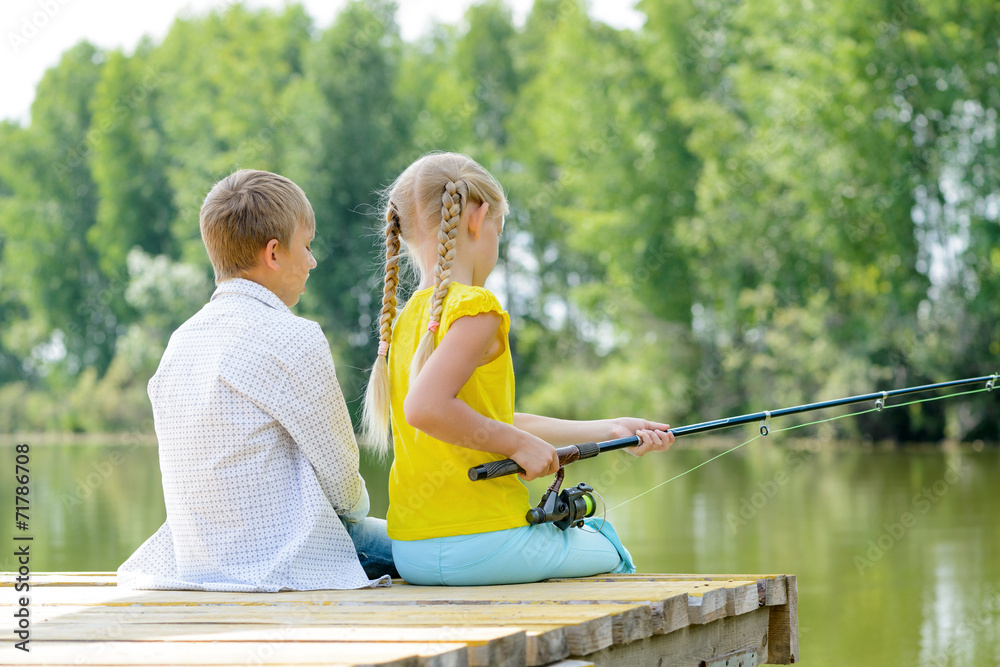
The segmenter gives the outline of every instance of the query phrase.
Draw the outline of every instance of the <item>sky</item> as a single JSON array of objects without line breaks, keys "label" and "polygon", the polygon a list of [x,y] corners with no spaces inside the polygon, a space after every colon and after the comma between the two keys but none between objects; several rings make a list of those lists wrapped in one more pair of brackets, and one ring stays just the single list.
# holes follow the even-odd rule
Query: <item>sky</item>
[{"label": "sky", "polygon": [[[156,42],[163,39],[175,17],[181,14],[201,14],[232,4],[233,0],[158,0],[151,2],[140,0],[3,0],[0,15],[0,120],[15,120],[27,125],[35,89],[45,70],[57,63],[62,53],[78,42],[85,39],[104,49],[120,48],[130,54],[143,35],[150,35]],[[400,7],[397,17],[403,38],[411,42],[420,37],[433,22],[457,23],[474,0],[396,0]],[[641,26],[644,15],[634,10],[635,0],[588,0],[591,16],[617,27],[634,29]],[[326,28],[345,5],[347,0],[300,0],[320,28]],[[506,0],[513,11],[515,23],[522,25],[533,0]],[[283,0],[249,0],[245,4],[254,7],[281,7],[288,3]]]}]

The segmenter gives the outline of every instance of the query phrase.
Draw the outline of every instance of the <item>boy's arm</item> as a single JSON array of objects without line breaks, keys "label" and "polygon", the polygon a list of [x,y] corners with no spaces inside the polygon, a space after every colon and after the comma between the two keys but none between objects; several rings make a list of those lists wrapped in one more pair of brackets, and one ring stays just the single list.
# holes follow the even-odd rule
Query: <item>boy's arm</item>
[{"label": "boy's arm", "polygon": [[330,348],[321,332],[317,339],[289,370],[290,375],[279,420],[311,464],[325,494],[339,515],[353,522],[361,521],[369,512],[369,499],[365,483],[359,472],[359,454],[350,417],[336,375]]}]

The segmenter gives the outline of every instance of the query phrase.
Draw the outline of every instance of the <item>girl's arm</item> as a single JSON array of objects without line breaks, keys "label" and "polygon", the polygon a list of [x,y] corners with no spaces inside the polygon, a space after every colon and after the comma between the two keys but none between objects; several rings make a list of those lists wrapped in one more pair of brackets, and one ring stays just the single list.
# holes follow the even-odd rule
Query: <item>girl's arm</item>
[{"label": "girl's arm", "polygon": [[514,460],[526,471],[521,477],[527,480],[555,473],[559,466],[558,457],[553,446],[537,436],[513,426],[483,416],[456,396],[481,362],[496,339],[501,320],[494,312],[459,318],[453,323],[411,385],[404,401],[404,415],[408,424],[438,440],[469,448],[498,454]]},{"label": "girl's arm", "polygon": [[651,451],[666,451],[674,443],[675,435],[665,432],[670,428],[668,424],[647,421],[642,419],[630,418],[584,421],[564,420],[529,414],[517,413],[514,417],[514,425],[518,428],[531,433],[554,446],[561,446],[594,441],[599,442],[638,435],[642,444],[625,449],[637,456],[641,456]]}]

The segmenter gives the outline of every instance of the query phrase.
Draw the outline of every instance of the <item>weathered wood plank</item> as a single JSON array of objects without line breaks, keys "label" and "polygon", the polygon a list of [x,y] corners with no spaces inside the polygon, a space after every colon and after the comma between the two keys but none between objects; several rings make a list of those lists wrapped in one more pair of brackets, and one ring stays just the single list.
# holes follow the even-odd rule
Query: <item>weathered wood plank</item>
[{"label": "weathered wood plank", "polygon": [[[650,573],[625,575],[597,575],[592,577],[572,579],[553,579],[535,584],[527,584],[505,587],[488,587],[490,589],[501,589],[498,593],[503,594],[505,589],[515,589],[555,583],[561,584],[568,583],[579,585],[612,583],[618,586],[629,583],[641,582],[662,585],[713,582],[723,582],[741,584],[757,581],[762,587],[766,583],[768,592],[783,595],[785,588],[783,575],[769,574],[671,574]],[[32,587],[66,586],[115,587],[117,578],[114,572],[49,572],[32,574]],[[280,595],[299,593],[305,596],[331,594],[349,596],[368,596],[374,592],[370,589],[361,589],[356,591],[326,591],[284,592]],[[376,589],[380,592],[399,588],[416,589],[431,589],[448,587],[415,587],[397,579],[392,587]],[[0,582],[0,587],[14,585],[13,578],[4,577]],[[783,599],[768,599],[767,604],[785,604]],[[475,587],[474,590],[483,590],[487,587]]]},{"label": "weathered wood plank", "polygon": [[786,604],[767,607],[769,611],[769,627],[768,631],[770,639],[769,652],[770,659],[773,664],[790,664],[799,662],[798,629],[797,616],[797,581],[795,575],[786,575],[785,580],[786,585],[785,596]]},{"label": "weathered wood plank", "polygon": [[736,650],[757,650],[759,665],[767,662],[769,612],[766,607],[743,615],[724,618],[710,624],[699,626],[691,625],[669,635],[657,635],[628,644],[615,645],[585,657],[597,667],[624,666],[637,667],[668,665],[672,667],[697,667],[714,658],[727,655]]},{"label": "weathered wood plank", "polygon": [[374,603],[370,605],[331,606],[275,609],[264,606],[220,605],[150,605],[120,606],[108,605],[82,606],[41,605],[31,607],[36,620],[60,618],[100,623],[111,618],[123,623],[217,622],[237,619],[241,622],[258,622],[273,623],[275,619],[290,622],[348,625],[385,625],[387,620],[397,626],[476,625],[496,626],[500,622],[512,621],[544,624],[572,624],[599,619],[606,619],[609,633],[613,617],[648,605],[636,604],[610,604],[553,605],[535,604],[458,605],[399,605]]},{"label": "weathered wood plank", "polygon": [[727,594],[724,586],[705,590],[697,594],[688,594],[688,609],[690,624],[701,625],[718,620],[726,616],[726,604]]},{"label": "weathered wood plank", "polygon": [[150,650],[149,645],[133,642],[49,642],[33,646],[28,654],[8,646],[0,647],[0,664],[47,665],[131,666],[135,665],[172,666],[252,664],[259,665],[381,665],[395,667],[465,667],[467,663],[467,648],[461,644],[419,642],[407,644],[341,643],[330,645],[329,650],[325,646],[311,643],[235,642],[219,643],[203,642],[163,643]]},{"label": "weathered wood plank", "polygon": [[582,578],[570,579],[549,579],[548,582],[578,581],[610,582],[631,581],[648,581],[652,582],[659,581],[665,582],[674,581],[707,581],[748,582],[779,577],[785,575],[773,574],[713,574],[691,573],[635,573],[633,574],[605,574]]},{"label": "weathered wood plank", "polygon": [[[32,576],[33,637],[39,647],[70,647],[91,652],[66,664],[103,664],[105,652],[112,656],[110,664],[131,664],[124,656],[141,647],[158,656],[161,648],[194,647],[269,647],[277,653],[296,645],[328,660],[343,647],[385,647],[458,645],[465,653],[389,655],[382,664],[548,665],[567,658],[590,660],[613,652],[628,665],[650,647],[675,646],[684,637],[702,637],[744,625],[733,620],[767,617],[762,639],[771,632],[771,654],[785,663],[797,658],[797,590],[794,578],[783,575],[611,575],[506,586],[472,587],[419,587],[398,580],[389,588],[353,590],[289,591],[271,594],[183,591],[138,591],[116,588],[114,573],[40,573]],[[753,645],[734,645],[743,636],[733,631],[719,635],[718,656]],[[242,662],[272,663],[244,655]],[[168,664],[198,664],[170,658]],[[757,660],[766,661],[766,645]],[[316,660],[292,661],[315,665]],[[144,659],[137,664],[158,664]]]},{"label": "weathered wood plank", "polygon": [[689,604],[689,597],[687,593],[684,593],[665,599],[662,604],[662,609],[660,613],[660,624],[657,628],[657,634],[667,634],[684,627],[690,624],[690,618],[688,610]]},{"label": "weathered wood plank", "polygon": [[277,593],[245,593],[186,591],[155,591],[122,589],[109,587],[51,586],[40,587],[35,593],[37,604],[89,604],[121,600],[127,603],[138,601],[214,604],[309,605],[367,604],[384,602],[491,604],[499,602],[564,602],[609,603],[662,600],[680,593],[698,594],[702,591],[719,587],[753,585],[749,582],[670,582],[654,583],[625,581],[618,583],[597,583],[589,581],[568,581],[564,583],[543,582],[529,585],[476,587],[429,587],[398,584],[385,588],[342,591],[289,591]]},{"label": "weathered wood plank", "polygon": [[[31,587],[36,587],[56,585],[61,586],[115,586],[117,579],[115,572],[42,572],[31,574]],[[14,576],[5,576],[9,573],[2,573],[0,580],[0,588],[15,586]]]},{"label": "weathered wood plank", "polygon": [[567,648],[571,654],[585,655],[609,646],[613,644],[612,620],[610,616],[602,616],[570,625],[565,625],[564,630]]},{"label": "weathered wood plank", "polygon": [[787,584],[785,575],[780,575],[765,581],[765,604],[769,606],[776,605],[782,605],[787,603]]},{"label": "weathered wood plank", "polygon": [[301,626],[282,623],[267,624],[205,623],[181,623],[159,624],[130,623],[98,624],[58,620],[36,623],[32,632],[32,639],[39,642],[62,641],[211,642],[245,642],[266,641],[270,642],[383,643],[405,643],[422,642],[441,643],[462,642],[468,649],[470,666],[498,666],[513,667],[524,663],[526,640],[524,629],[505,627],[427,627],[411,628],[392,626],[354,627],[330,626]]},{"label": "weathered wood plank", "polygon": [[[391,623],[399,627],[486,626],[502,625],[526,630],[525,651],[529,664],[543,664],[565,658],[572,649],[582,656],[613,644],[613,624],[621,617],[627,621],[636,609],[649,609],[644,605],[511,605],[433,605],[425,606],[357,605],[346,607],[322,607],[306,610],[281,610],[280,619],[285,624],[359,627],[382,626]],[[78,607],[79,611],[68,613],[66,605],[35,608],[35,628],[39,629],[50,619],[59,619],[62,624],[73,623],[105,624],[111,633],[119,632],[121,626],[136,624],[206,623],[223,622],[246,624],[271,623],[278,617],[274,609],[233,605],[207,606],[190,606],[173,605],[161,607]]]},{"label": "weathered wood plank", "polygon": [[626,643],[651,636],[654,632],[655,626],[653,612],[650,606],[635,606],[624,613],[612,616],[612,644]]},{"label": "weathered wood plank", "polygon": [[757,584],[756,583],[737,586],[729,586],[725,588],[726,596],[726,616],[735,616],[754,611],[760,607]]},{"label": "weathered wood plank", "polygon": [[526,629],[526,666],[535,667],[548,664],[566,658],[570,653],[565,632],[562,627],[555,626],[543,630],[538,628]]},{"label": "weathered wood plank", "polygon": [[[607,584],[598,587],[593,584],[583,585],[567,582],[567,584],[537,584],[533,586],[494,587],[493,599],[483,600],[483,588],[420,587],[404,585],[376,591],[326,591],[303,593],[251,594],[178,591],[121,591],[104,588],[96,590],[77,587],[48,587],[35,593],[32,603],[39,606],[70,605],[133,607],[139,605],[146,607],[206,605],[230,605],[243,607],[290,608],[307,608],[394,603],[457,605],[472,604],[494,606],[498,604],[627,604],[645,603],[651,613],[651,632],[670,632],[688,624],[687,603],[688,589],[693,593],[731,584],[714,582],[699,582],[692,587],[687,585]],[[643,620],[639,626],[622,627],[622,637],[647,636]]]}]

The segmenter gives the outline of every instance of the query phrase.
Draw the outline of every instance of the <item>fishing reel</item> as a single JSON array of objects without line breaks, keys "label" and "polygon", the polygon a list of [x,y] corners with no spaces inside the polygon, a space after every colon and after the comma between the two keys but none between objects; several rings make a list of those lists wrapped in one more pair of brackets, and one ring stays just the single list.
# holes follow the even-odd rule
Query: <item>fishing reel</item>
[{"label": "fishing reel", "polygon": [[564,475],[564,468],[560,467],[553,483],[543,495],[538,505],[527,512],[526,519],[530,524],[540,524],[551,521],[558,529],[565,530],[572,526],[581,527],[585,518],[593,516],[596,510],[596,504],[592,495],[593,488],[585,483],[581,483],[576,486],[559,491]]}]

